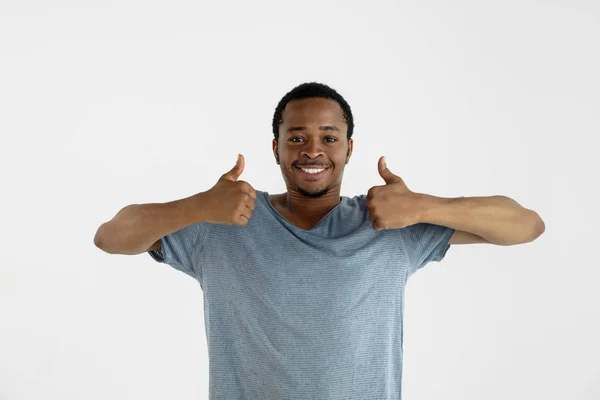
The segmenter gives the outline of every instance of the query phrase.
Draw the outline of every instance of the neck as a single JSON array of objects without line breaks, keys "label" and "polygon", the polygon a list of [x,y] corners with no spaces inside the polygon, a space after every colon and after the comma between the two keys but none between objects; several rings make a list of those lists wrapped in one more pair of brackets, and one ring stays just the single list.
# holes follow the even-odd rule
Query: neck
[{"label": "neck", "polygon": [[325,195],[318,197],[308,197],[294,190],[289,190],[281,196],[281,206],[294,216],[306,219],[311,219],[313,218],[320,219],[340,203],[340,187],[332,189]]}]

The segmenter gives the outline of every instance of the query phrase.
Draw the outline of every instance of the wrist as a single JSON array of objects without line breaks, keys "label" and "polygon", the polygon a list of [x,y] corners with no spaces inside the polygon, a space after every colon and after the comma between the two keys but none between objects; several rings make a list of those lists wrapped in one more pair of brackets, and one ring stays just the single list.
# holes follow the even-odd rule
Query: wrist
[{"label": "wrist", "polygon": [[192,221],[193,223],[208,222],[207,205],[207,199],[206,192],[200,192],[195,194],[184,199],[180,200],[181,204],[181,208],[186,218]]},{"label": "wrist", "polygon": [[420,222],[441,225],[443,221],[445,221],[450,212],[450,205],[454,199],[452,198],[447,198],[426,194],[419,194],[422,207]]}]

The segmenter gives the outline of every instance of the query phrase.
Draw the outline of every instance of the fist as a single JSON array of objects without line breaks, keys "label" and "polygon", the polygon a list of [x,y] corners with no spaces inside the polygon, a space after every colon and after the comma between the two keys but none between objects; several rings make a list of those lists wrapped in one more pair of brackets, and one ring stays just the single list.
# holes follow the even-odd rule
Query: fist
[{"label": "fist", "polygon": [[236,164],[231,170],[222,175],[215,185],[207,191],[202,193],[201,200],[201,206],[203,209],[204,221],[220,224],[238,225],[243,226],[247,225],[250,218],[255,207],[256,191],[248,182],[238,180],[244,169],[245,162],[243,157],[240,153]]},{"label": "fist", "polygon": [[381,157],[378,164],[379,173],[385,182],[385,185],[375,186],[369,189],[366,198],[366,205],[369,215],[369,219],[374,229],[378,231],[384,229],[397,229],[418,223],[424,210],[420,195],[411,191],[404,182],[402,178],[392,173],[385,164],[383,157]]}]

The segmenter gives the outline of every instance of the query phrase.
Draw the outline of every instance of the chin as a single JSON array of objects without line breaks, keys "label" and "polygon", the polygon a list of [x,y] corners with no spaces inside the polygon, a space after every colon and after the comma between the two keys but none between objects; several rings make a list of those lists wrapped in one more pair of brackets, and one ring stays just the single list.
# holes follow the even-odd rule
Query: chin
[{"label": "chin", "polygon": [[327,187],[324,188],[319,190],[312,190],[308,191],[300,187],[298,187],[298,192],[306,197],[315,198],[321,197],[325,195],[329,192],[329,188]]}]

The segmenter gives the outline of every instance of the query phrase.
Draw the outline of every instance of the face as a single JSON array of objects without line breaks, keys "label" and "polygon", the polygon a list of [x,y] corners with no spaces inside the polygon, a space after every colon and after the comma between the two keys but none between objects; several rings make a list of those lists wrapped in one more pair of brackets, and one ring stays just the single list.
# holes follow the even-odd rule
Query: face
[{"label": "face", "polygon": [[282,114],[283,123],[279,126],[279,141],[273,140],[273,154],[279,157],[280,167],[289,192],[296,191],[307,197],[320,197],[324,196],[333,189],[340,190],[344,167],[352,155],[353,139],[347,139],[347,125],[343,117],[343,112],[339,104],[334,100],[323,98],[309,98],[290,101],[286,106]]}]

